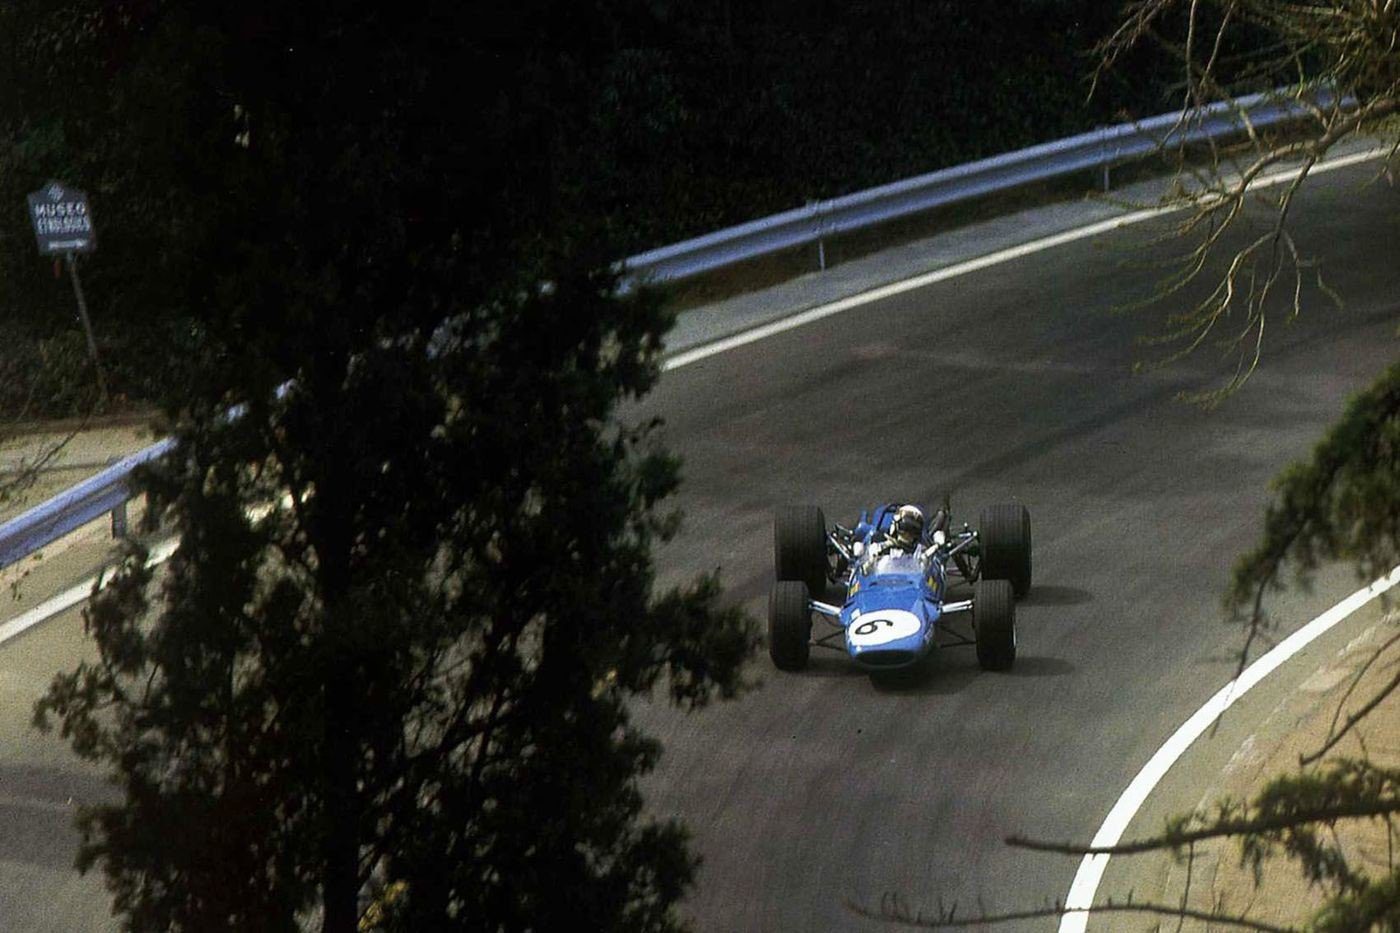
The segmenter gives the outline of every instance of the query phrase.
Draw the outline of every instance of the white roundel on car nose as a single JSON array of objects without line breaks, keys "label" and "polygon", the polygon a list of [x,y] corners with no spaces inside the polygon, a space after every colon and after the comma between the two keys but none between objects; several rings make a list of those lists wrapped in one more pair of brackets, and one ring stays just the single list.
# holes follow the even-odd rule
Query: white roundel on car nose
[{"label": "white roundel on car nose", "polygon": [[852,646],[865,647],[882,644],[916,634],[920,629],[920,621],[914,613],[903,610],[886,609],[864,613],[850,623],[847,629],[847,639]]}]

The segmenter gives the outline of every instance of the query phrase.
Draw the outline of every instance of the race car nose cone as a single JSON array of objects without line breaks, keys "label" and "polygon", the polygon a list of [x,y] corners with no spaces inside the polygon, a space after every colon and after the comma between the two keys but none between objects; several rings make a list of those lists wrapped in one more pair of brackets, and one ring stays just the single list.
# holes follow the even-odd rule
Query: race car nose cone
[{"label": "race car nose cone", "polygon": [[925,626],[916,613],[895,609],[883,609],[860,615],[847,626],[846,639],[848,654],[858,664],[885,669],[915,663],[927,650]]}]

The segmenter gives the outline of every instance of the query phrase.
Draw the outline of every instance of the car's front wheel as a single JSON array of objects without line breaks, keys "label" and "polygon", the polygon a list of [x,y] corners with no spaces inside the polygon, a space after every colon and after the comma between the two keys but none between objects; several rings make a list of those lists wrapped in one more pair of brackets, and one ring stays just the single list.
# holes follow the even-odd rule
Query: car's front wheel
[{"label": "car's front wheel", "polygon": [[989,580],[1002,579],[1010,581],[1016,598],[1024,597],[1031,588],[1032,568],[1031,530],[1029,512],[1023,504],[1013,502],[994,505],[985,508],[980,512],[979,525],[980,578]]},{"label": "car's front wheel", "polygon": [[811,614],[809,591],[805,583],[798,581],[779,581],[774,586],[770,594],[768,628],[769,653],[774,665],[782,670],[796,671],[806,667],[810,653]]},{"label": "car's front wheel", "polygon": [[1015,621],[1015,602],[1011,583],[1005,579],[982,580],[975,584],[973,602],[973,618],[977,659],[984,670],[1007,670],[1015,661],[1017,644]]},{"label": "car's front wheel", "polygon": [[775,578],[780,581],[800,581],[806,584],[811,593],[819,597],[825,593],[828,573],[826,526],[823,511],[816,506],[787,506],[775,512],[774,538]]}]

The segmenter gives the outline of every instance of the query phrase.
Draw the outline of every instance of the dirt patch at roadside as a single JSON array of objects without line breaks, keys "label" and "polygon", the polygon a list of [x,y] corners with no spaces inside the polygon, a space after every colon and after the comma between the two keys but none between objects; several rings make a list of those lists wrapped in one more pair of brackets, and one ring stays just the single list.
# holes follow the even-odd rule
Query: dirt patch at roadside
[{"label": "dirt patch at roadside", "polygon": [[[1396,675],[1400,649],[1385,644],[1400,631],[1400,612],[1391,607],[1280,702],[1235,753],[1215,786],[1209,789],[1199,805],[1207,810],[1224,797],[1240,800],[1255,796],[1273,777],[1299,772],[1300,758],[1317,752],[1354,712],[1379,693]],[[1302,927],[1323,904],[1323,892],[1305,877],[1297,864],[1279,852],[1264,862],[1257,884],[1252,866],[1242,864],[1237,840],[1199,845],[1189,866],[1182,860],[1171,867],[1166,887],[1174,903],[1189,886],[1188,905],[1197,910],[1249,914],[1249,919],[1282,927]],[[1400,767],[1400,698],[1391,696],[1374,709],[1352,732],[1343,737],[1315,768],[1337,759],[1366,757],[1381,767]],[[1375,878],[1389,873],[1395,851],[1386,821],[1358,819],[1339,822],[1330,839],[1339,845],[1349,867]],[[1187,921],[1182,930],[1217,929]]]}]

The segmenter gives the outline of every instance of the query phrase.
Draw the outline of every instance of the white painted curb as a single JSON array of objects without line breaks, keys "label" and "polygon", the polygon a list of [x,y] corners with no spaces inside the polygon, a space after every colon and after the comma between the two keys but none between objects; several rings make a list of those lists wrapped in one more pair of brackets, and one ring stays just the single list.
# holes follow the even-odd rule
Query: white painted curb
[{"label": "white painted curb", "polygon": [[[1147,762],[1117,800],[1089,845],[1094,848],[1111,847],[1118,843],[1131,820],[1157,785],[1191,745],[1231,706],[1257,684],[1313,641],[1362,607],[1400,583],[1400,565],[1387,575],[1351,595],[1286,638],[1225,685],[1186,721]],[[1083,933],[1087,925],[1095,894],[1111,857],[1105,853],[1084,856],[1065,901],[1066,912],[1061,919],[1058,933]]]},{"label": "white painted curb", "polygon": [[[105,588],[111,577],[106,570],[79,583],[12,619],[0,625],[0,646],[11,640],[29,629],[53,617],[82,602],[98,591]],[[168,560],[178,546],[178,540],[171,538],[154,547],[148,558],[146,566],[156,566]]]}]

